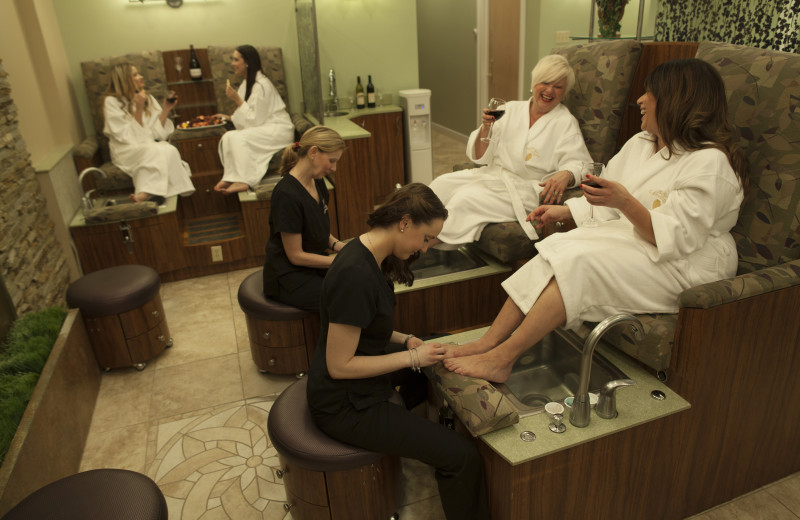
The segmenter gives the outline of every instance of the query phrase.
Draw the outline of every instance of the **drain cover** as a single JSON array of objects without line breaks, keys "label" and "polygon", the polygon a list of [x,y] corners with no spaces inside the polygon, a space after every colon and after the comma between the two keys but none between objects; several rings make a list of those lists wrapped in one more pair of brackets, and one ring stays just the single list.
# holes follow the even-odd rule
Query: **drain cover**
[{"label": "drain cover", "polygon": [[536,436],[533,432],[529,431],[525,431],[521,432],[520,437],[523,441],[530,442],[535,440]]}]

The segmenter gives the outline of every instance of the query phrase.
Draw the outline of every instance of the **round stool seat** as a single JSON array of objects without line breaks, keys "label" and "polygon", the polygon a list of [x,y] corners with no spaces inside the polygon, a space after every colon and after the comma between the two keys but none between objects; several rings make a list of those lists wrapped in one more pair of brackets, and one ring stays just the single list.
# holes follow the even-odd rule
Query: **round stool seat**
[{"label": "round stool seat", "polygon": [[126,312],[139,307],[153,300],[158,294],[160,286],[160,279],[157,271],[149,267],[141,265],[120,265],[89,273],[71,284],[67,291],[66,298],[68,306],[79,308],[85,317],[98,317],[109,316]]},{"label": "round stool seat", "polygon": [[[320,431],[314,423],[306,400],[307,377],[304,377],[285,389],[274,403],[268,415],[268,434],[277,451],[291,463],[312,471],[340,471],[368,465],[385,456],[385,454],[370,451],[339,442]],[[399,398],[399,394],[395,394],[394,400]]]},{"label": "round stool seat", "polygon": [[251,274],[240,284],[238,292],[238,299],[240,307],[244,313],[262,320],[273,321],[279,321],[303,319],[315,313],[300,309],[276,301],[268,298],[263,294],[263,271],[260,270]]},{"label": "round stool seat", "polygon": [[133,520],[167,520],[168,514],[165,498],[156,484],[147,476],[131,471],[119,469],[99,469],[80,473],[60,479],[36,491],[27,497],[4,516],[2,520],[74,520],[97,519]]}]

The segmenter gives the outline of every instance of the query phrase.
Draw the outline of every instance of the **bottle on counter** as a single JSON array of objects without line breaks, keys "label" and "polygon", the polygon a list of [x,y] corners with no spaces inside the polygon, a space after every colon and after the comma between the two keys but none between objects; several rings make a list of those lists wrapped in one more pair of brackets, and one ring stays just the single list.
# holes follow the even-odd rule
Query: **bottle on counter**
[{"label": "bottle on counter", "polygon": [[360,76],[357,76],[356,95],[356,108],[361,109],[365,108],[365,98],[364,89],[361,83]]},{"label": "bottle on counter", "polygon": [[371,79],[371,75],[368,75],[368,83],[366,88],[367,96],[367,107],[371,108],[375,108],[376,104],[376,99],[375,90]]},{"label": "bottle on counter", "polygon": [[202,77],[202,70],[198,59],[197,58],[193,45],[190,45],[190,76],[192,80],[200,80]]}]

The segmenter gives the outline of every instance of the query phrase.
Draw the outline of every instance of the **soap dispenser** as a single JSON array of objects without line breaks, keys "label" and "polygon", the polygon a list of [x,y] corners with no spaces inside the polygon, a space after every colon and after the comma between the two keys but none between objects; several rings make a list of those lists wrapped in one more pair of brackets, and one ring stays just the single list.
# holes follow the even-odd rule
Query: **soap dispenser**
[{"label": "soap dispenser", "polygon": [[618,414],[616,407],[616,398],[615,393],[616,389],[625,386],[630,386],[635,385],[635,381],[628,379],[611,380],[604,385],[600,392],[598,401],[595,410],[598,416],[604,419],[614,419]]}]

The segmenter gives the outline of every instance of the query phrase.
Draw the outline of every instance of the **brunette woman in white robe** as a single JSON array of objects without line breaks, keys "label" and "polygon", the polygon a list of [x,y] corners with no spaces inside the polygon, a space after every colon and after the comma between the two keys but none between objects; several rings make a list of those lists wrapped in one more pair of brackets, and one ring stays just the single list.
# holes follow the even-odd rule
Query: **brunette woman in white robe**
[{"label": "brunette woman in white robe", "polygon": [[191,174],[188,163],[182,161],[178,150],[166,141],[175,128],[168,116],[177,103],[177,95],[165,100],[163,109],[152,95],[146,93],[143,77],[133,65],[119,64],[113,67],[103,107],[104,121],[103,133],[109,138],[109,148],[113,164],[133,178],[135,192],[130,198],[138,203],[154,197],[166,198],[175,195],[190,196],[195,190],[190,178]]},{"label": "brunette woman in white robe", "polygon": [[[467,146],[467,155],[471,161],[487,166],[440,175],[429,186],[445,204],[450,216],[437,240],[454,246],[478,240],[485,225],[496,222],[517,221],[531,240],[539,239],[534,226],[526,220],[527,214],[539,205],[540,200],[544,203],[560,203],[565,189],[579,185],[582,164],[591,160],[577,121],[560,101],[575,84],[574,72],[565,58],[559,55],[543,57],[532,71],[531,98],[526,101],[507,102],[504,116],[497,121],[484,109],[482,115],[482,125],[471,134]],[[491,143],[482,142],[494,122]]]},{"label": "brunette woman in white robe", "polygon": [[[476,342],[452,349],[444,366],[457,373],[501,382],[506,380],[517,357],[558,326],[576,329],[582,321],[598,322],[611,315],[621,313],[678,313],[678,295],[686,289],[735,275],[738,261],[735,244],[729,230],[736,224],[749,169],[742,153],[732,142],[724,87],[717,70],[704,61],[692,59],[671,61],[658,66],[645,81],[646,92],[638,100],[642,116],[642,133],[633,136],[610,162],[603,177],[588,176],[601,187],[582,186],[585,198],[568,200],[565,206],[542,205],[528,216],[541,224],[573,218],[579,227],[569,232],[554,234],[536,245],[539,254],[503,283],[509,298],[486,334]],[[599,227],[582,227],[592,203],[595,219],[600,221]]]},{"label": "brunette woman in white robe", "polygon": [[232,63],[236,76],[245,78],[236,91],[228,82],[225,95],[236,104],[237,108],[230,117],[236,129],[225,133],[219,143],[219,155],[224,168],[223,177],[214,188],[225,195],[248,190],[258,184],[266,173],[269,162],[275,153],[282,150],[294,141],[294,126],[278,91],[261,70],[261,59],[256,49],[248,44],[236,48],[232,55]]}]

